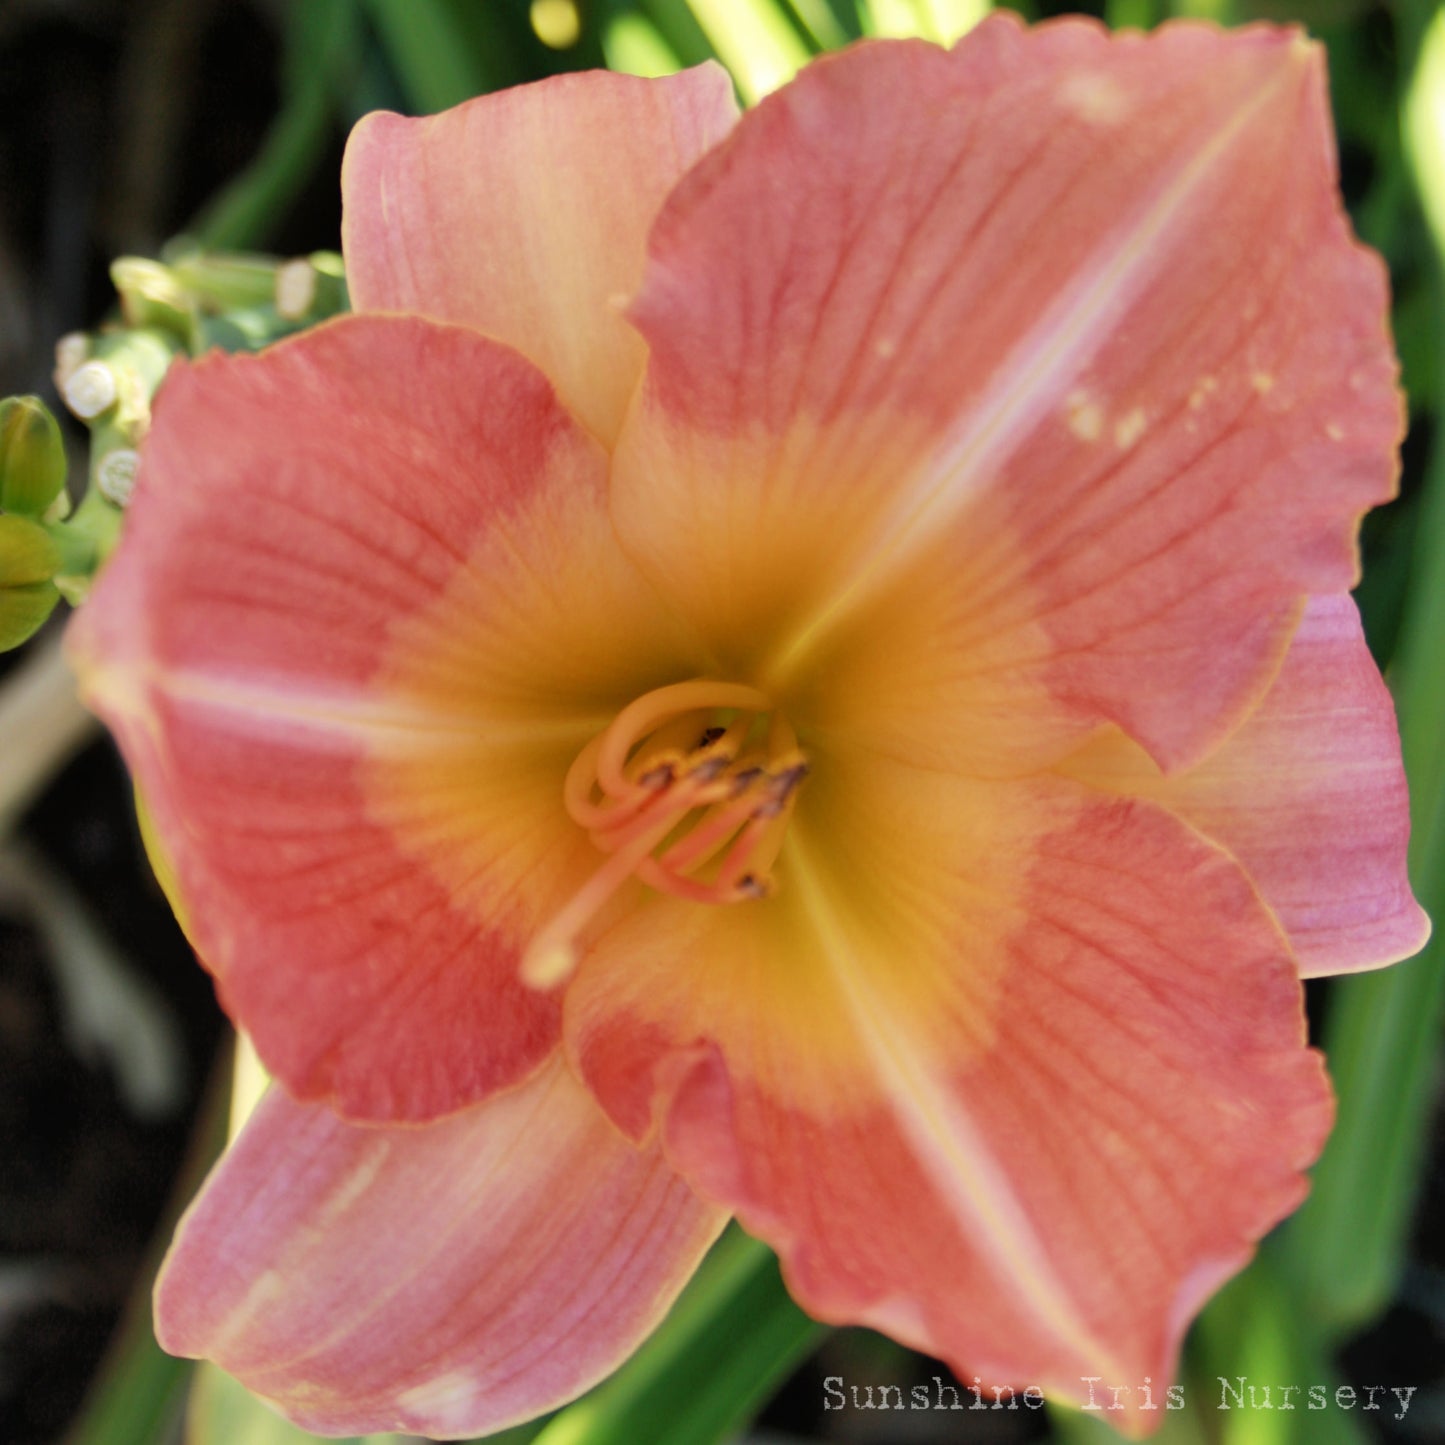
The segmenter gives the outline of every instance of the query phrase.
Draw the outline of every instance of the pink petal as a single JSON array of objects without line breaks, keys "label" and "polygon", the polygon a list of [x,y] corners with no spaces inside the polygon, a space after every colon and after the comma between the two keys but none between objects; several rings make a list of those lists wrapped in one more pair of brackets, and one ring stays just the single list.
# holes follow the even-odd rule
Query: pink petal
[{"label": "pink petal", "polygon": [[1069,764],[1069,772],[1105,790],[1154,797],[1232,852],[1244,866],[1290,936],[1304,976],[1315,976],[1378,967],[1414,954],[1428,938],[1430,923],[1413,897],[1405,865],[1411,820],[1392,701],[1365,642],[1357,608],[1348,596],[1312,598],[1279,675],[1258,708],[1224,746],[1193,770],[1163,778],[1147,757],[1117,734],[1094,742]]},{"label": "pink petal", "polygon": [[358,310],[413,312],[477,328],[521,350],[550,376],[564,401],[607,446],[613,444],[646,351],[619,311],[641,281],[646,234],[669,188],[696,159],[725,136],[738,114],[729,79],[712,64],[655,81],[604,73],[570,74],[482,97],[435,117],[415,121],[389,114],[368,116],[352,133],[343,170],[344,244],[351,295]]},{"label": "pink petal", "polygon": [[[952,562],[957,583],[926,612],[944,670],[952,653],[1015,679],[1020,696],[1055,719],[1055,756],[1101,718],[1117,722],[1169,768],[1195,760],[1221,741],[1258,698],[1284,651],[1302,593],[1346,590],[1354,579],[1358,515],[1392,493],[1401,416],[1387,331],[1384,267],[1352,240],[1337,194],[1321,52],[1293,31],[1180,24],[1111,39],[1096,22],[1066,21],[1029,30],[998,14],[948,52],[912,43],[866,45],[820,62],[754,110],[673,192],[652,233],[647,279],[631,313],[652,349],[644,391],[619,445],[612,508],[625,546],[715,639],[778,686],[809,688],[886,595],[903,594],[921,565]],[[948,711],[950,692],[940,686],[910,709],[889,750],[913,747],[914,719]]]},{"label": "pink petal", "polygon": [[562,811],[561,784],[573,756],[643,682],[694,665],[674,648],[650,591],[618,553],[605,509],[605,455],[561,409],[545,379],[517,354],[472,332],[405,318],[347,318],[255,357],[213,358],[175,372],[161,395],[125,537],[69,638],[88,700],[115,731],[151,813],[197,948],[269,1068],[299,1097],[332,1098],[352,1118],[427,1118],[459,1108],[530,1073],[556,1044],[558,1005],[516,980],[516,963],[531,931],[595,864],[595,852]]},{"label": "pink petal", "polygon": [[[912,863],[895,862],[891,832],[831,856],[817,846],[852,804],[827,804],[801,834],[771,914],[706,922],[661,910],[618,927],[587,961],[567,1001],[568,1043],[605,1108],[635,1134],[657,1122],[670,1157],[687,1178],[778,1249],[799,1302],[824,1319],[869,1324],[946,1360],[962,1377],[1086,1398],[1088,1376],[1137,1387],[1149,1376],[1161,1404],[1185,1326],[1209,1293],[1250,1258],[1253,1241],[1298,1203],[1333,1113],[1320,1059],[1306,1047],[1300,988],[1286,942],[1237,865],[1155,804],[1094,798],[1065,782],[984,786],[901,768],[877,799],[879,821],[951,820],[916,838]],[[1122,1401],[1136,1430],[1158,1423],[1137,1390]],[[873,759],[870,791],[890,765]]]},{"label": "pink petal", "polygon": [[491,1432],[564,1403],[610,1372],[655,1328],[725,1222],[725,1215],[701,1203],[652,1149],[635,1149],[616,1133],[562,1065],[554,1062],[517,1089],[428,1127],[383,1128],[346,1125],[324,1107],[298,1104],[273,1087],[183,1220],[156,1288],[157,1337],[171,1353],[214,1359],[302,1427],[326,1434],[408,1431],[447,1439]]}]

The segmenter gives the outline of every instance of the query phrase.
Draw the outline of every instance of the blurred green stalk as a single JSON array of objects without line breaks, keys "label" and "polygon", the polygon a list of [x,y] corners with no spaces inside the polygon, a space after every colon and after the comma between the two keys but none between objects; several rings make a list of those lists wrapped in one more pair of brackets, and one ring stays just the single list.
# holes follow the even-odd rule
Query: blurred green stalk
[{"label": "blurred green stalk", "polygon": [[602,42],[608,68],[618,72],[652,78],[673,74],[682,68],[682,62],[650,20],[638,13],[629,12],[613,16],[607,23]]},{"label": "blurred green stalk", "polygon": [[150,1283],[156,1276],[174,1227],[227,1141],[232,1051],[224,1047],[218,1054],[193,1127],[189,1149],[147,1255],[136,1277],[141,1284],[130,1300],[120,1328],[109,1349],[82,1411],[66,1436],[64,1445],[153,1445],[171,1438],[183,1408],[193,1363],[167,1355],[155,1341],[151,1314]]},{"label": "blurred green stalk", "polygon": [[324,154],[334,120],[336,99],[344,76],[359,60],[358,17],[353,0],[307,0],[287,8],[284,34],[280,108],[257,157],[243,173],[211,201],[192,226],[192,237],[208,250],[241,250],[264,243],[281,223],[294,200],[311,179]]},{"label": "blurred green stalk", "polygon": [[[250,1394],[245,1387],[208,1361],[196,1366],[186,1414],[185,1445],[310,1445],[321,1439],[295,1426]],[[330,1445],[407,1445],[414,1437],[387,1434],[339,1439]]]},{"label": "blurred green stalk", "polygon": [[[494,52],[491,46],[474,43],[467,24],[447,0],[362,0],[372,24],[387,50],[411,106],[418,114],[436,113],[518,78],[500,76],[492,63]],[[475,21],[492,23],[480,9]]]},{"label": "blurred green stalk", "polygon": [[810,58],[807,48],[785,10],[771,0],[686,0],[689,7],[718,56],[731,73],[745,103],[752,104],[790,79]]}]

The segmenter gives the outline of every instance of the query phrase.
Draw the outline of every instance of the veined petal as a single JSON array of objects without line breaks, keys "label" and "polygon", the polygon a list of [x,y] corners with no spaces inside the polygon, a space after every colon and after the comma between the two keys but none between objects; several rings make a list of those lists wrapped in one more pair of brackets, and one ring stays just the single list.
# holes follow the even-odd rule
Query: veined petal
[{"label": "veined petal", "polygon": [[[821,61],[756,109],[678,185],[653,230],[644,289],[630,312],[652,349],[646,380],[619,445],[612,507],[625,546],[764,687],[826,676],[853,632],[920,570],[957,569],[951,594],[917,599],[921,640],[942,665],[1003,673],[1066,747],[1102,718],[1118,723],[1168,768],[1196,760],[1224,738],[1267,687],[1307,594],[1352,585],[1358,515],[1392,493],[1401,416],[1387,334],[1384,267],[1353,241],[1338,201],[1320,52],[1296,32],[1183,24],[1111,38],[1094,22],[1068,21],[1023,31],[1014,17],[995,15],[948,53],[916,43],[866,45]],[[949,754],[947,686],[909,675],[889,689],[903,742]]]},{"label": "veined petal", "polygon": [[780,895],[724,918],[663,903],[604,936],[567,997],[566,1036],[585,1077],[618,1123],[641,1138],[655,1125],[680,1172],[778,1249],[797,1298],[821,1318],[870,1324],[993,1384],[1035,1385],[1078,1399],[1089,1376],[1136,1385],[1150,1375],[1162,1397],[1185,1325],[1209,1292],[1248,1260],[1254,1240],[1298,1203],[1333,1112],[1319,1057],[1305,1047],[1300,987],[1285,940],[1234,861],[1149,802],[1099,799],[1067,782],[977,784],[858,756],[821,761],[814,779],[827,795],[802,797],[779,869]]},{"label": "veined petal", "polygon": [[1363,637],[1357,607],[1347,595],[1311,599],[1278,677],[1257,709],[1223,747],[1194,769],[1164,778],[1144,753],[1117,732],[1096,738],[1068,763],[1065,771],[1107,792],[1149,797],[1159,801],[1231,851],[1245,867],[1290,937],[1304,977],[1379,967],[1416,953],[1429,936],[1429,921],[1413,897],[1406,870],[1410,812],[1393,704]]},{"label": "veined petal", "polygon": [[618,1134],[558,1060],[520,1087],[427,1127],[379,1128],[346,1124],[323,1106],[298,1104],[274,1086],[182,1222],[156,1289],[156,1337],[172,1353],[213,1359],[307,1430],[335,1435],[399,1430],[446,1439],[488,1433],[566,1402],[617,1366],[656,1327],[727,1218],[698,1200],[653,1148],[636,1149]]},{"label": "veined petal", "polygon": [[177,370],[165,384],[123,541],[69,638],[86,697],[116,733],[172,866],[196,947],[270,1070],[301,1098],[329,1097],[350,1117],[419,1119],[457,1109],[530,1073],[556,1043],[557,1004],[516,980],[516,962],[534,925],[596,862],[562,808],[561,784],[573,755],[636,690],[696,667],[613,540],[605,509],[605,454],[563,411],[543,376],[517,354],[472,332],[404,318],[347,318],[255,357],[217,358]]},{"label": "veined petal", "polygon": [[620,312],[641,281],[647,231],[668,191],[695,160],[728,133],[738,115],[730,81],[722,68],[712,64],[654,81],[600,72],[564,75],[479,98],[434,117],[414,120],[380,112],[365,119],[352,131],[343,168],[344,244],[349,286],[357,310],[408,312],[475,327],[521,350],[550,376],[566,404],[610,448],[645,358],[645,348]]}]

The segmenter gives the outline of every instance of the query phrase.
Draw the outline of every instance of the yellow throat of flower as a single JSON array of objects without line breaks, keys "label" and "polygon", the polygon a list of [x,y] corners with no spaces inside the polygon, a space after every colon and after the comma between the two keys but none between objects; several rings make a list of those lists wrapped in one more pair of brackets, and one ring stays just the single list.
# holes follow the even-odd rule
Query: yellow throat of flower
[{"label": "yellow throat of flower", "polygon": [[782,846],[798,787],[809,770],[792,727],[764,693],[745,685],[700,679],[658,688],[635,700],[580,752],[568,772],[564,786],[565,808],[607,859],[535,935],[522,960],[521,977],[534,989],[554,988],[572,975],[580,956],[577,939],[588,922],[630,877],[657,890],[697,902],[725,904],[767,897],[773,886],[769,872]]}]

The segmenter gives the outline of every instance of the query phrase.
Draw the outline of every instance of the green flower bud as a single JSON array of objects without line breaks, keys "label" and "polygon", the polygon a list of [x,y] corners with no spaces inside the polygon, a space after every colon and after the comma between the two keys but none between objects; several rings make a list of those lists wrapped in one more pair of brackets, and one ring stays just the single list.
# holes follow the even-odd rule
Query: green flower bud
[{"label": "green flower bud", "polygon": [[69,374],[61,388],[61,393],[68,407],[77,418],[84,421],[90,421],[110,410],[119,398],[119,383],[114,371],[103,359],[96,358],[86,361]]},{"label": "green flower bud", "polygon": [[22,516],[0,516],[0,650],[7,650],[18,646],[30,637],[47,619],[61,596],[52,580],[61,563],[60,549],[44,529]]},{"label": "green flower bud", "polygon": [[320,320],[344,311],[348,305],[347,290],[340,257],[334,253],[317,252],[308,257],[299,257],[282,263],[276,271],[274,304],[278,316],[286,321]]},{"label": "green flower bud", "polygon": [[76,331],[63,336],[55,343],[55,366],[53,377],[56,388],[60,390],[69,376],[91,356],[91,339],[83,332]]},{"label": "green flower bud", "polygon": [[59,428],[55,418],[36,396],[6,398],[0,402],[0,510],[37,517],[47,510],[61,492],[66,479],[66,458]]},{"label": "green flower bud", "polygon": [[61,555],[57,544],[43,527],[22,516],[0,516],[0,587],[22,586],[51,580],[61,565]]},{"label": "green flower bud", "polygon": [[21,587],[0,587],[0,651],[12,650],[27,641],[46,621],[60,600],[60,593],[53,583],[47,582]]},{"label": "green flower bud", "polygon": [[284,262],[277,270],[275,280],[274,306],[279,316],[288,321],[303,319],[309,314],[317,298],[318,273],[309,260],[303,257]]},{"label": "green flower bud", "polygon": [[95,483],[104,497],[114,505],[123,508],[129,504],[134,491],[139,465],[139,455],[133,448],[120,447],[109,450],[96,458],[93,467]]},{"label": "green flower bud", "polygon": [[74,415],[92,426],[114,424],[125,430],[133,443],[141,438],[149,421],[150,399],[182,345],[176,333],[150,328],[119,328],[103,331],[93,338],[90,357],[74,368],[60,384],[61,395]]},{"label": "green flower bud", "polygon": [[144,258],[125,256],[113,261],[110,271],[112,282],[120,298],[124,319],[130,327],[150,327],[168,330],[189,341],[193,325],[192,303],[185,289],[163,264]]},{"label": "green flower bud", "polygon": [[215,313],[267,304],[273,299],[277,261],[268,256],[190,251],[167,257],[170,276],[204,309]]}]

